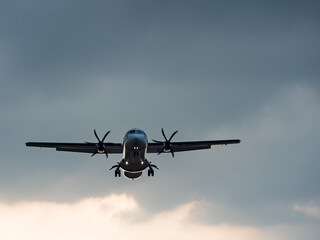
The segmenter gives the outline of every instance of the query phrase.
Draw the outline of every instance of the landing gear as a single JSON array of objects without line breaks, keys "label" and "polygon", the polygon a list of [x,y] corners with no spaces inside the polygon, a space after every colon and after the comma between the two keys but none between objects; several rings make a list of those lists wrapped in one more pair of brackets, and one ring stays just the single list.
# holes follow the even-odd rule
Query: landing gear
[{"label": "landing gear", "polygon": [[148,175],[149,177],[152,176],[153,178],[154,174],[154,169],[152,168],[155,168],[159,170],[158,167],[152,164],[150,163],[152,162],[149,162],[148,167],[149,167],[148,171]]},{"label": "landing gear", "polygon": [[116,169],[115,172],[115,177],[121,177],[121,171],[118,169]]},{"label": "landing gear", "polygon": [[113,170],[111,169],[116,168],[115,173],[115,177],[121,177],[120,165],[119,161],[118,164],[111,167],[109,170]]},{"label": "landing gear", "polygon": [[154,171],[151,167],[148,171],[148,175],[149,177],[152,176],[153,178],[154,174]]}]

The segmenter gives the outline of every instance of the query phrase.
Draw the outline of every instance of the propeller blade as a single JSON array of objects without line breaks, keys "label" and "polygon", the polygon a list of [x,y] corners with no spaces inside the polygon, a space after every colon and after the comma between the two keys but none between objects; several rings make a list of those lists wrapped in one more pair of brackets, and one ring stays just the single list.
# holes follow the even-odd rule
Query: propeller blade
[{"label": "propeller blade", "polygon": [[172,155],[173,159],[174,157],[174,151],[171,149],[170,151]]},{"label": "propeller blade", "polygon": [[101,142],[97,134],[95,128],[94,130],[94,134],[99,142]]},{"label": "propeller blade", "polygon": [[98,153],[97,149],[91,156],[92,157]]},{"label": "propeller blade", "polygon": [[104,136],[102,140],[103,143],[104,141],[107,136],[111,131],[108,131]]},{"label": "propeller blade", "polygon": [[106,158],[108,158],[108,154],[106,150],[105,149]]},{"label": "propeller blade", "polygon": [[162,129],[162,133],[166,141],[168,141],[164,132],[163,127]]},{"label": "propeller blade", "polygon": [[164,152],[165,148],[165,146],[161,149],[162,150],[158,152],[158,156],[159,155]]},{"label": "propeller blade", "polygon": [[152,141],[158,143],[162,143],[163,145],[163,142],[161,141],[159,141],[152,139]]},{"label": "propeller blade", "polygon": [[171,136],[169,140],[170,143],[171,140],[175,135],[178,131],[175,131]]}]

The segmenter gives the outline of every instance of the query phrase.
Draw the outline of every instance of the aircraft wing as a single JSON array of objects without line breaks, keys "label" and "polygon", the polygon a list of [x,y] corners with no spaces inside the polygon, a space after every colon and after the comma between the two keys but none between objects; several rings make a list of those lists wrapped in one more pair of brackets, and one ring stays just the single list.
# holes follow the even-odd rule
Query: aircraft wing
[{"label": "aircraft wing", "polygon": [[[87,143],[89,142],[83,143],[66,143],[46,142],[28,142],[27,141],[26,146],[32,147],[49,148],[54,148],[58,151],[78,152],[87,153],[95,153],[97,146],[95,143]],[[123,149],[122,144],[118,143],[104,143],[107,153],[110,154],[122,153]]]},{"label": "aircraft wing", "polygon": [[[26,146],[32,147],[49,148],[54,148],[58,151],[76,152],[87,153],[95,153],[97,146],[95,143],[69,143],[47,142],[27,142]],[[171,142],[171,147],[174,152],[191,151],[195,150],[210,149],[212,145],[223,145],[240,143],[240,139],[232,139],[228,140],[223,140],[201,141],[174,142]],[[123,148],[122,144],[118,143],[104,143],[106,149],[108,154],[118,154],[123,152]],[[162,149],[164,145],[160,143],[156,143],[150,142],[152,143],[148,143],[148,147],[147,152],[150,153],[159,153]]]},{"label": "aircraft wing", "polygon": [[[210,149],[212,145],[220,145],[235,144],[240,143],[240,139],[232,139],[228,140],[222,140],[202,141],[197,141],[177,142],[171,142],[171,147],[174,152],[191,151],[195,150]],[[148,143],[148,148],[147,152],[150,153],[158,153],[163,149],[164,145],[160,143],[156,143],[150,142],[152,143]]]}]

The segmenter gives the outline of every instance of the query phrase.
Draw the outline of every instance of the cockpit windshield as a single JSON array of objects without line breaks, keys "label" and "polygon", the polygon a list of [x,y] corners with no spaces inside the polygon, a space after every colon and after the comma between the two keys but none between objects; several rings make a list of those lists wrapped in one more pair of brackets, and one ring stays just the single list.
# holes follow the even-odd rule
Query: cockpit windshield
[{"label": "cockpit windshield", "polygon": [[126,135],[133,134],[141,134],[145,136],[146,136],[145,132],[139,129],[132,129],[128,131]]}]

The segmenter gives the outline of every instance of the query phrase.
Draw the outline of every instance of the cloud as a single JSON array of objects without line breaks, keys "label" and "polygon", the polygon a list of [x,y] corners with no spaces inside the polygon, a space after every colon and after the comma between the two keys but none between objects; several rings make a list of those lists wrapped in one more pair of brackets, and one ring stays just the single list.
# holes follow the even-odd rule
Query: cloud
[{"label": "cloud", "polygon": [[293,209],[296,211],[303,213],[307,215],[315,218],[319,218],[320,220],[320,205],[318,205],[312,202],[302,205],[297,204],[293,206]]},{"label": "cloud", "polygon": [[133,197],[123,194],[117,195],[113,194],[104,197],[88,198],[71,203],[37,202],[22,202],[9,205],[2,202],[0,204],[0,238],[13,240],[18,239],[76,239],[80,240],[85,239],[150,239],[150,235],[154,239],[222,239],[226,240],[231,239],[284,239],[290,236],[286,233],[290,232],[291,226],[279,226],[264,228],[260,228],[249,226],[237,226],[226,223],[222,223],[214,225],[205,223],[199,219],[205,211],[204,204],[198,201],[193,201],[180,205],[173,209],[163,211],[156,214],[148,214],[144,210],[136,201]]},{"label": "cloud", "polygon": [[0,204],[0,222],[1,228],[0,235],[2,239],[91,239],[95,239],[106,234],[116,235],[120,229],[122,224],[126,224],[125,214],[137,209],[137,204],[133,198],[123,194],[124,195],[111,195],[101,198],[87,198],[77,202],[60,204],[52,202],[23,202],[11,205],[7,205],[3,203]]}]

